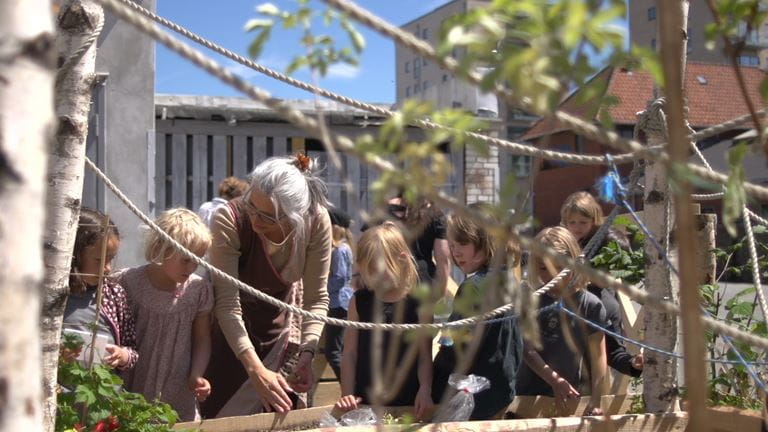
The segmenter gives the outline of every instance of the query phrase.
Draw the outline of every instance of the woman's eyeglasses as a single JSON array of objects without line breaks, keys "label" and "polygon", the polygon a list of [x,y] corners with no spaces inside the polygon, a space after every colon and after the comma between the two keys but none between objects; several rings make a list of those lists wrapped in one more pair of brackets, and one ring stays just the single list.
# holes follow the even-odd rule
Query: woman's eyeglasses
[{"label": "woman's eyeglasses", "polygon": [[254,217],[264,223],[275,224],[279,224],[280,220],[286,216],[282,215],[276,217],[269,214],[265,213],[257,208],[253,205],[250,199],[250,194],[246,194],[243,198],[243,206],[246,212],[249,216]]}]

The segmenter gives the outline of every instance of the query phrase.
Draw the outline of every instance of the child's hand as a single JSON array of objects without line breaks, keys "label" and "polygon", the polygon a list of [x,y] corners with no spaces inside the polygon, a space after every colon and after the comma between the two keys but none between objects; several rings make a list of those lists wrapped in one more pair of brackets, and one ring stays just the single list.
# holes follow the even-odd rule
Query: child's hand
[{"label": "child's hand", "polygon": [[104,357],[103,362],[112,368],[117,368],[126,366],[130,360],[130,352],[125,348],[110,344],[106,344],[105,350],[108,355]]},{"label": "child's hand", "polygon": [[603,411],[599,404],[597,405],[591,403],[589,404],[588,404],[584,411],[583,416],[599,416],[603,415]]},{"label": "child's hand", "polygon": [[352,395],[347,395],[340,398],[335,405],[335,407],[343,412],[347,412],[358,408],[358,404],[362,403],[362,398]]},{"label": "child's hand", "polygon": [[82,346],[80,346],[75,349],[70,349],[63,347],[60,348],[60,358],[63,363],[71,363],[76,361],[82,351]]},{"label": "child's hand", "polygon": [[427,420],[429,415],[431,414],[434,408],[434,403],[431,396],[431,389],[427,386],[421,386],[415,398],[414,407],[416,419],[421,420]]},{"label": "child's hand", "polygon": [[211,386],[208,380],[202,377],[193,377],[189,377],[188,384],[190,391],[194,394],[196,399],[200,402],[204,402],[211,393]]},{"label": "child's hand", "polygon": [[556,406],[561,412],[565,412],[567,407],[566,403],[568,399],[574,399],[580,397],[579,392],[571,386],[569,382],[563,378],[559,377],[552,386],[556,402]]}]

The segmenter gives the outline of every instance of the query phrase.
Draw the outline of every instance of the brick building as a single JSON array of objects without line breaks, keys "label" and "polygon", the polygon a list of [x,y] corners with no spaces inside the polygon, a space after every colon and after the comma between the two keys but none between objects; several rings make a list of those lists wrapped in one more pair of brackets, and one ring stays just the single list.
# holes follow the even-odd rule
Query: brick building
[{"label": "brick building", "polygon": [[[598,95],[591,94],[586,101],[584,88],[577,90],[561,103],[559,109],[594,122],[610,117],[617,133],[625,137],[632,137],[637,113],[645,109],[647,102],[653,98],[653,82],[648,73],[609,67],[596,74],[588,84],[603,89]],[[699,130],[748,113],[748,108],[741,95],[733,69],[727,65],[693,62],[689,62],[686,69],[685,86],[689,108],[689,122],[694,129]],[[579,165],[535,159],[531,166],[533,216],[543,226],[558,224],[560,205],[569,194],[582,190],[592,190],[595,183],[607,170],[604,166]],[[582,154],[603,155],[614,151],[598,143],[575,134],[572,130],[552,117],[548,117],[537,121],[521,139],[540,147]],[[766,106],[759,92],[760,83],[767,75],[757,67],[746,67],[742,69],[751,100],[758,106]],[[736,129],[697,143],[700,149],[704,150],[714,145],[744,132],[752,126],[748,124],[742,129]],[[621,167],[622,175],[626,175],[632,167],[628,164]],[[641,207],[641,200],[638,196],[634,205]],[[712,202],[709,207],[713,209],[718,205]]]}]

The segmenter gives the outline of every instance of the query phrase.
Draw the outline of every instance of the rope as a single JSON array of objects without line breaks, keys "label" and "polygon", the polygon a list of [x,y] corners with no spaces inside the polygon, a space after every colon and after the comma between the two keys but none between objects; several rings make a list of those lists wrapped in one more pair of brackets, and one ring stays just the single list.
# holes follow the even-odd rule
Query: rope
[{"label": "rope", "polygon": [[[117,0],[135,11],[189,39],[221,55],[267,76],[290,85],[351,107],[388,117],[392,117],[395,113],[388,109],[363,102],[296,79],[257,63],[200,36],[173,22],[158,15],[130,0]],[[546,159],[588,165],[602,165],[604,161],[601,156],[582,155],[578,154],[541,149],[533,146],[493,137],[473,132],[461,131],[466,137],[485,142],[515,154],[519,154]],[[415,119],[413,125],[426,129],[437,129],[458,132],[454,129],[425,119]],[[615,155],[620,164],[637,158],[633,154]]]},{"label": "rope", "polygon": [[[120,4],[115,0],[96,0],[119,17],[174,51],[196,64],[207,72],[268,107],[291,123],[316,135],[319,129],[316,122],[281,101],[272,99],[268,93],[251,85],[220,66],[214,61],[157,29],[148,21]],[[680,311],[677,306],[661,299],[657,299],[634,287],[625,284],[572,258],[560,255],[545,246],[512,232],[511,237],[535,254],[549,258],[564,268],[569,267],[576,269],[604,286],[624,292],[634,300],[679,315]],[[768,339],[763,338],[705,317],[704,324],[715,332],[727,335],[751,345],[768,349]],[[438,324],[382,324],[382,328],[393,329],[412,329],[424,327],[438,329],[464,326],[511,310],[513,305],[506,305],[484,314],[480,317]],[[395,166],[377,156],[361,154],[347,136],[330,133],[340,148],[358,156],[364,162],[385,172],[396,172]],[[429,194],[438,203],[463,214],[470,214],[476,219],[494,227],[493,221],[468,209],[440,191]],[[369,329],[370,323],[360,323],[348,324],[345,321],[311,313],[289,305],[284,308],[309,318],[341,326],[358,326],[357,328]],[[247,291],[250,287],[226,274],[224,279]],[[183,253],[191,255],[190,259],[206,268],[211,268],[199,258],[182,248]],[[280,309],[282,303],[266,295],[264,300]],[[141,213],[134,205],[132,211]],[[163,238],[171,240],[164,232]],[[89,162],[89,167],[96,168]]]},{"label": "rope", "polygon": [[55,86],[58,87],[61,83],[66,75],[70,72],[72,68],[92,46],[97,41],[100,34],[102,32],[105,20],[103,14],[98,14],[99,21],[89,36],[85,39],[83,41],[76,51],[73,52],[63,63],[59,69],[56,78]]},{"label": "rope", "polygon": [[[349,0],[322,0],[323,2],[344,13],[381,34],[410,49],[417,54],[430,59],[455,75],[477,86],[482,86],[482,76],[475,72],[465,72],[461,70],[457,61],[449,56],[439,56],[431,45],[408,32],[396,27]],[[670,164],[669,156],[665,153],[645,146],[635,140],[625,139],[614,132],[605,130],[568,113],[557,110],[551,114],[558,120],[564,123],[579,134],[612,147],[639,157]],[[536,107],[530,100],[518,97],[498,83],[491,91],[511,104],[538,115],[545,116],[550,113]],[[727,176],[713,171],[709,171],[689,162],[686,166],[695,174],[704,179],[723,184],[727,183]],[[768,188],[745,182],[744,187],[747,193],[768,202]]]},{"label": "rope", "polygon": [[[722,123],[702,130],[690,135],[691,141],[699,141],[717,135],[735,128],[746,122],[752,121],[752,117],[751,114],[746,114]],[[756,112],[757,117],[765,117],[768,113],[768,109],[763,109]]]},{"label": "rope", "polygon": [[[601,332],[614,337],[618,339],[649,351],[652,351],[667,356],[680,359],[685,357],[681,354],[664,350],[660,348],[645,344],[645,343],[620,334],[591,321],[584,317],[560,305],[560,303],[556,303],[564,313],[581,321],[593,328]],[[743,364],[740,360],[735,360],[719,359],[709,358],[704,360],[711,363],[727,364],[732,365]],[[750,365],[768,366],[768,362],[745,362]]]}]

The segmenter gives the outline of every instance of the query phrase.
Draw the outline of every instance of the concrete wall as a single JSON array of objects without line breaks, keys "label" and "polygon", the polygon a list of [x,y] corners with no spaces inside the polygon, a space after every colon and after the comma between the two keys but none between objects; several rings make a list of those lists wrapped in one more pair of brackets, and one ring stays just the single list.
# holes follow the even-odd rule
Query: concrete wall
[{"label": "concrete wall", "polygon": [[[101,167],[113,181],[146,213],[152,210],[154,195],[154,182],[149,180],[154,176],[154,104],[155,50],[153,41],[127,24],[117,21],[115,17],[107,12],[104,29],[99,40],[96,67],[97,73],[106,75],[101,88],[96,88],[96,115],[98,119],[92,126],[99,132],[89,137],[89,154],[97,153],[101,161]],[[84,205],[100,208],[108,213],[118,226],[122,237],[121,246],[115,264],[117,268],[143,263],[142,236],[139,219],[130,212],[111,192],[99,190],[91,173],[87,171],[83,199]],[[146,8],[155,11],[155,0],[136,1]]]}]

